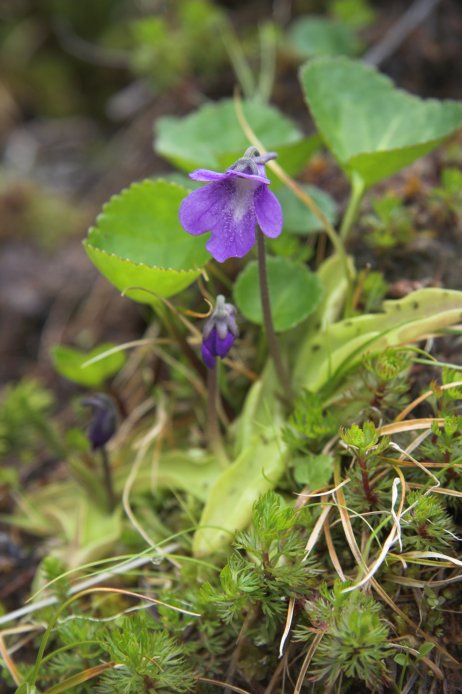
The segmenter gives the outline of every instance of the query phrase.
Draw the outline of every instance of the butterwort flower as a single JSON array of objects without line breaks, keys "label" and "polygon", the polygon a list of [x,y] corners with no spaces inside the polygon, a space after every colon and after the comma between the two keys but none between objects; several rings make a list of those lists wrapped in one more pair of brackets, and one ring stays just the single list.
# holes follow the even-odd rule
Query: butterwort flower
[{"label": "butterwort flower", "polygon": [[208,183],[201,188],[192,192],[182,201],[179,212],[180,222],[186,231],[193,235],[211,232],[211,236],[205,247],[217,261],[222,262],[231,257],[242,257],[252,248],[256,241],[256,223],[267,237],[275,238],[281,233],[283,221],[281,205],[276,197],[269,189],[270,181],[265,174],[265,164],[276,157],[275,153],[260,155],[256,147],[249,147],[242,157],[223,173],[200,168],[189,175],[191,179]]},{"label": "butterwort flower", "polygon": [[108,396],[102,393],[97,394],[87,397],[82,400],[83,405],[90,406],[93,410],[92,417],[88,426],[87,435],[93,450],[101,449],[110,439],[115,434],[117,427],[117,413],[115,405],[112,399]]},{"label": "butterwort flower", "polygon": [[211,369],[215,367],[215,361],[216,357],[224,358],[228,353],[233,345],[235,340],[238,336],[238,329],[236,321],[236,308],[231,304],[226,302],[223,295],[218,295],[215,306],[203,329],[203,338],[201,350],[203,359],[207,367]]}]

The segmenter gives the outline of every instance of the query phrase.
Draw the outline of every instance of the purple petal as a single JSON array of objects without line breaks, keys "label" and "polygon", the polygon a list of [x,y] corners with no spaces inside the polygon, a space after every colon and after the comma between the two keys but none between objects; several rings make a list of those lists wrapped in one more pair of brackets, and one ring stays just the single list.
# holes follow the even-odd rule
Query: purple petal
[{"label": "purple petal", "polygon": [[[268,185],[272,182],[266,176],[262,175],[248,174],[244,172],[233,170],[235,169],[228,169],[226,175],[234,177],[244,178],[252,182],[256,185],[264,184]],[[262,167],[258,167],[259,169],[264,171],[264,166]]]},{"label": "purple petal", "polygon": [[242,257],[246,255],[255,243],[256,239],[255,232],[256,220],[252,202],[242,216],[236,215],[235,210],[232,206],[226,209],[226,213],[221,219],[217,229],[212,229],[212,234],[211,238],[206,245],[207,249],[217,261],[222,263],[231,257]]},{"label": "purple petal", "polygon": [[235,339],[233,335],[229,331],[223,340],[217,334],[216,339],[216,343],[215,350],[218,357],[224,358],[228,353],[232,347],[234,343]]},{"label": "purple petal", "polygon": [[261,186],[255,193],[254,200],[255,211],[257,220],[264,234],[271,238],[275,238],[279,236],[282,230],[283,220],[283,215],[281,206],[276,196],[265,186]]},{"label": "purple petal", "polygon": [[207,182],[218,181],[228,177],[228,173],[221,173],[206,169],[198,169],[189,174],[189,177],[193,180]]},{"label": "purple petal", "polygon": [[[241,176],[237,177],[229,175],[225,180],[217,181],[207,184],[202,188],[189,194],[180,205],[179,218],[182,225],[190,234],[198,235],[210,230],[211,236],[205,247],[218,262],[223,262],[231,257],[243,257],[252,247],[255,243],[255,232],[256,220],[254,206],[254,201],[256,193],[255,181]],[[249,177],[254,179],[259,177]],[[262,184],[258,185],[263,188]]]},{"label": "purple petal", "polygon": [[199,189],[188,194],[186,198],[181,203],[179,211],[179,219],[181,224],[185,230],[194,235],[199,235],[211,230],[216,226],[223,214],[225,214],[225,207],[228,202],[229,193],[225,189],[226,183],[215,182],[207,185]]},{"label": "purple petal", "polygon": [[201,351],[204,363],[209,369],[213,369],[215,366],[215,357],[210,351],[205,343],[206,342],[203,342],[201,347]]}]

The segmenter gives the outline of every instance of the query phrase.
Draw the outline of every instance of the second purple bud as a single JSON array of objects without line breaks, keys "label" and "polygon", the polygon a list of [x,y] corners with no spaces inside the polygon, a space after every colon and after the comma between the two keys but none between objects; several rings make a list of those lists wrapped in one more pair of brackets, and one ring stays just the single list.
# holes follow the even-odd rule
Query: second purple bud
[{"label": "second purple bud", "polygon": [[215,306],[203,329],[203,337],[201,350],[204,362],[208,368],[213,369],[215,366],[215,361],[217,357],[224,358],[230,350],[239,334],[239,332],[236,321],[236,309],[233,304],[226,302],[223,295],[218,295],[216,301]]}]

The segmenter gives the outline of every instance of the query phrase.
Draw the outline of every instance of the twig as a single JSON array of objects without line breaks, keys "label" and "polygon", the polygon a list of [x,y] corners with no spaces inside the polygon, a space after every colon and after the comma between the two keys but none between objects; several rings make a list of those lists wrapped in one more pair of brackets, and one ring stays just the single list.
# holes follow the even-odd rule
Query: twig
[{"label": "twig", "polygon": [[367,63],[376,66],[380,65],[395,52],[411,33],[422,23],[426,20],[439,4],[440,0],[416,0],[411,6],[391,28],[377,44],[367,51],[363,59]]},{"label": "twig", "polygon": [[[148,555],[139,556],[130,561],[124,562],[113,568],[91,577],[81,582],[70,588],[69,594],[73,595],[114,577],[142,566],[152,561],[152,552]],[[51,596],[40,601],[25,606],[1,616],[0,617],[0,625],[7,623],[50,606],[57,604],[63,600],[55,596]],[[162,549],[156,546],[156,551],[162,555],[166,555],[175,550],[178,545],[173,544]]]},{"label": "twig", "polygon": [[83,61],[96,65],[109,68],[124,69],[130,69],[130,56],[128,52],[100,47],[85,40],[78,36],[74,31],[68,20],[61,18],[54,22],[54,31],[59,42],[64,51]]}]

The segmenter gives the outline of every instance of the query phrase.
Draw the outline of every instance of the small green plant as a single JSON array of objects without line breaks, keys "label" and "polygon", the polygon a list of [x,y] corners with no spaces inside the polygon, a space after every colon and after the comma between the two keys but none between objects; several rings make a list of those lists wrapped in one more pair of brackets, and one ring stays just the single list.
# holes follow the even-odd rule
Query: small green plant
[{"label": "small green plant", "polygon": [[394,651],[386,644],[389,637],[389,628],[381,615],[381,606],[371,597],[357,592],[347,595],[343,593],[341,585],[337,583],[331,592],[324,583],[318,598],[305,604],[305,610],[312,626],[311,629],[304,626],[295,634],[301,639],[313,639],[314,633],[323,634],[314,656],[312,673],[309,679],[313,682],[321,682],[330,688],[344,680],[361,681],[372,691],[376,691],[390,682],[390,671],[387,661]]},{"label": "small green plant", "polygon": [[58,431],[50,417],[55,405],[53,393],[35,380],[24,379],[14,386],[7,386],[0,402],[0,455],[6,458],[12,454],[19,455],[23,462],[28,463],[32,462],[44,443],[54,455],[61,455],[64,449]]},{"label": "small green plant", "polygon": [[407,500],[409,504],[409,509],[403,520],[403,543],[405,547],[419,550],[444,551],[458,538],[454,533],[455,528],[452,518],[448,515],[444,502],[435,495],[426,495],[416,491],[409,493]]},{"label": "small green plant", "polygon": [[366,236],[367,241],[370,245],[379,249],[388,249],[398,245],[405,245],[411,241],[415,233],[414,213],[410,207],[406,206],[402,198],[396,195],[389,195],[376,199],[372,203],[372,213],[365,216],[363,221],[369,230]]},{"label": "small green plant", "polygon": [[430,202],[435,214],[442,215],[444,220],[448,221],[455,220],[459,223],[462,217],[462,173],[459,168],[451,167],[447,167],[443,169],[441,176],[441,185],[432,190],[430,196]]}]

